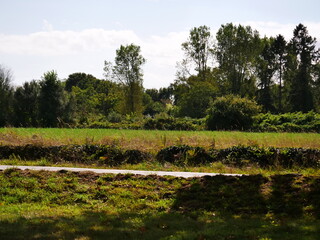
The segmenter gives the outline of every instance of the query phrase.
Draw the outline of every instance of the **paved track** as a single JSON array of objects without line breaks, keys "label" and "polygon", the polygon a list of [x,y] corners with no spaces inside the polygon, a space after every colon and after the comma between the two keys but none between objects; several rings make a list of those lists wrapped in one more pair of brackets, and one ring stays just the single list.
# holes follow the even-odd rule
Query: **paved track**
[{"label": "paved track", "polygon": [[75,172],[80,172],[89,171],[102,174],[127,174],[148,175],[169,176],[188,178],[193,177],[214,176],[220,175],[229,176],[241,176],[244,174],[227,174],[211,173],[189,172],[178,172],[156,171],[149,171],[131,170],[127,170],[105,169],[100,169],[84,168],[80,168],[58,167],[54,167],[32,166],[20,166],[4,165],[0,165],[0,170],[4,170],[10,168],[15,168],[23,170],[30,169],[28,170],[33,170],[56,171],[60,171],[65,170]]}]

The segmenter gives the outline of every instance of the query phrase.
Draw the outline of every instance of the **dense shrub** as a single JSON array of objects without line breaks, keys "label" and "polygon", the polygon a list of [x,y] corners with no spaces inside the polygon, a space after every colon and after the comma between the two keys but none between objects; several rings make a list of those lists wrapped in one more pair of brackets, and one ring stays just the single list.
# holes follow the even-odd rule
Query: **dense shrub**
[{"label": "dense shrub", "polygon": [[130,164],[137,164],[150,159],[151,158],[151,154],[143,152],[139,150],[126,150],[124,153],[124,162]]},{"label": "dense shrub", "polygon": [[320,132],[320,114],[312,111],[306,113],[298,112],[292,113],[288,113],[276,115],[268,113],[264,114],[259,114],[254,117],[254,123],[253,130],[258,131],[273,131],[282,132],[280,131],[289,132]]},{"label": "dense shrub", "polygon": [[[199,165],[214,162],[221,162],[225,164],[239,167],[254,164],[260,167],[267,167],[280,166],[286,168],[298,167],[307,168],[320,168],[320,150],[316,149],[292,148],[285,148],[242,146],[236,146],[224,149],[216,149],[206,150],[201,147],[196,147],[185,145],[167,147],[159,151],[155,157],[157,161],[163,163],[168,162],[177,165]],[[29,160],[35,160],[45,158],[53,162],[59,162],[63,161],[85,163],[97,163],[109,166],[114,166],[124,164],[135,164],[152,159],[152,154],[136,150],[124,150],[116,146],[102,145],[77,145],[55,146],[47,146],[27,145],[25,146],[0,146],[0,159],[7,159],[14,157]]]},{"label": "dense shrub", "polygon": [[209,130],[247,130],[252,126],[253,122],[253,117],[258,113],[260,109],[258,105],[253,101],[245,98],[241,98],[233,95],[228,95],[223,97],[217,98],[213,103],[212,107],[208,109],[208,114],[206,123]]},{"label": "dense shrub", "polygon": [[169,117],[160,117],[158,118],[153,119],[151,118],[146,120],[144,124],[143,128],[149,130],[199,130],[201,127],[201,120],[197,120],[181,119]]},{"label": "dense shrub", "polygon": [[84,128],[103,129],[136,129],[134,130],[142,129],[142,123],[138,121],[133,123],[125,121],[112,123],[110,122],[104,121],[96,121],[86,125],[81,125],[77,127],[80,128]]},{"label": "dense shrub", "polygon": [[121,114],[114,111],[113,111],[109,113],[107,117],[107,120],[111,123],[118,123],[122,121],[122,116]]},{"label": "dense shrub", "polygon": [[161,162],[167,162],[172,163],[178,165],[199,165],[207,163],[212,161],[213,160],[209,153],[204,149],[200,147],[193,147],[186,145],[181,145],[179,146],[171,146],[163,149],[159,151],[156,157],[157,160]]},{"label": "dense shrub", "polygon": [[76,145],[54,146],[45,146],[28,145],[24,146],[0,146],[0,159],[7,159],[11,157],[16,157],[27,160],[35,160],[43,158],[46,158],[50,161],[54,162],[63,161],[87,163],[94,162],[104,165],[112,166],[119,165],[124,163],[135,164],[141,162],[150,158],[149,154],[142,152],[138,150],[129,150],[125,151],[116,146],[100,145]]},{"label": "dense shrub", "polygon": [[315,149],[293,148],[280,148],[268,147],[264,148],[260,147],[242,146],[235,146],[230,148],[222,149],[214,149],[210,151],[214,161],[220,161],[226,164],[230,164],[236,166],[242,166],[246,164],[256,164],[261,167],[280,166],[286,168],[298,167],[313,168],[320,168],[320,150]]}]

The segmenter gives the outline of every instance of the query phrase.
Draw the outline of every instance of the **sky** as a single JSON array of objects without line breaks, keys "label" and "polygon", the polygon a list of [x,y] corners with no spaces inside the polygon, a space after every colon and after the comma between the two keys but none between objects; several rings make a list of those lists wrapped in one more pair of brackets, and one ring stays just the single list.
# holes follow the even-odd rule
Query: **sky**
[{"label": "sky", "polygon": [[103,73],[104,61],[114,61],[116,51],[120,46],[133,43],[141,47],[141,53],[147,60],[143,67],[145,88],[155,88],[166,87],[175,81],[176,64],[184,58],[181,44],[187,40],[190,29],[204,25],[209,26],[214,37],[222,24],[231,23],[249,25],[263,36],[275,36],[282,33],[288,41],[292,36],[295,26],[302,22],[307,27],[310,35],[320,40],[320,0],[263,0],[159,0],[15,0],[0,0],[1,7],[0,22],[0,64],[13,72],[13,83],[16,87],[34,79],[39,80],[45,72],[53,70],[57,72],[60,79],[66,79],[68,75],[77,72],[82,72],[93,75],[98,78],[104,79]]}]

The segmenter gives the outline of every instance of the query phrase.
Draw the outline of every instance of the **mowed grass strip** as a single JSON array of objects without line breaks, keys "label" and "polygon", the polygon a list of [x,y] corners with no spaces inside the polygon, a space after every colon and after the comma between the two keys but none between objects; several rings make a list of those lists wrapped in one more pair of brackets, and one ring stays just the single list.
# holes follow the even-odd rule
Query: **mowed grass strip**
[{"label": "mowed grass strip", "polygon": [[222,176],[186,179],[170,177],[119,175],[99,175],[88,172],[84,173],[31,171],[22,171],[11,169],[0,173],[0,233],[1,239],[219,239],[318,239],[320,232],[320,197],[319,193],[320,181],[319,177],[305,176],[295,174],[264,177],[260,175],[237,177],[226,177]]},{"label": "mowed grass strip", "polygon": [[0,128],[0,144],[7,145],[21,145],[30,144],[53,145],[80,144],[97,144],[116,145],[126,149],[137,149],[150,152],[159,150],[168,146],[185,144],[193,146],[199,146],[207,148],[211,147],[220,148],[225,148],[238,145],[243,145],[267,147],[269,146],[276,147],[320,148],[320,134],[314,133],[265,133],[222,131],[169,131],[147,130],[126,130],[104,129],[90,129],[32,128]]}]

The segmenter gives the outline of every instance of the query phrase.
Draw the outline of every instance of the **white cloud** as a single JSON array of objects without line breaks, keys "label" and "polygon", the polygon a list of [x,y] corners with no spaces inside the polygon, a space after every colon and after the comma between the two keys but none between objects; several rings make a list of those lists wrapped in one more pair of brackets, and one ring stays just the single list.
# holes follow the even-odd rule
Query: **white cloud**
[{"label": "white cloud", "polygon": [[45,18],[43,21],[43,30],[46,31],[53,31],[53,27]]},{"label": "white cloud", "polygon": [[38,32],[26,35],[0,35],[0,53],[24,55],[43,56],[52,56],[74,54],[81,52],[86,52],[99,51],[117,47],[121,44],[125,44],[130,42],[134,42],[139,39],[133,31],[108,31],[101,29],[87,29],[79,32],[73,31],[54,31]]},{"label": "white cloud", "polygon": [[[251,21],[242,23],[240,24],[244,25],[248,25],[252,27],[252,29],[258,30],[261,36],[265,36],[265,35],[269,37],[271,36],[275,37],[280,34],[284,36],[287,41],[289,41],[293,36],[293,31],[295,28],[299,23],[282,24],[274,22],[258,22]],[[311,36],[316,37],[320,42],[320,23],[318,22],[302,22],[307,28]]]},{"label": "white cloud", "polygon": [[[99,29],[88,29],[81,31],[55,31],[57,30],[38,32],[25,35],[0,35],[0,53],[4,56],[9,56],[13,63],[12,68],[18,78],[23,75],[25,79],[26,74],[19,74],[19,72],[30,71],[30,67],[27,67],[27,63],[39,66],[39,61],[49,70],[53,68],[64,78],[68,76],[73,70],[82,71],[90,70],[90,73],[102,78],[103,60],[112,61],[115,55],[115,50],[122,44],[127,44],[134,43],[141,46],[142,54],[147,60],[144,70],[146,87],[159,87],[169,85],[173,80],[175,72],[175,63],[182,58],[181,44],[187,37],[187,32],[170,33],[164,36],[153,36],[145,38],[141,38],[132,31],[128,30],[119,31]],[[27,69],[21,69],[21,63],[16,65],[20,58],[28,59],[25,67]],[[42,73],[36,72],[39,68],[35,70],[35,76],[30,79],[39,77]],[[16,79],[19,84],[26,80]],[[48,66],[48,62],[52,63],[52,67]],[[92,66],[95,62],[96,67]],[[78,68],[82,66],[83,70]]]}]

